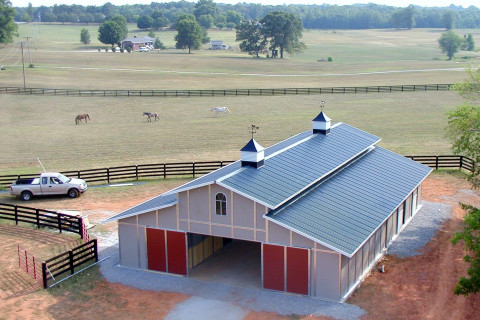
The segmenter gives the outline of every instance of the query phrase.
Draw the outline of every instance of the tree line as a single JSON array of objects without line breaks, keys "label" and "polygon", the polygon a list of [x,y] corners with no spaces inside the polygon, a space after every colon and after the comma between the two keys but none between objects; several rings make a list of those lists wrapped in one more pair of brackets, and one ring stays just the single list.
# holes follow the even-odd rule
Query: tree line
[{"label": "tree line", "polygon": [[[382,28],[439,28],[446,27],[447,19],[454,20],[456,28],[480,28],[480,9],[473,6],[466,8],[452,5],[448,7],[431,7],[411,6],[404,8],[376,4],[336,5],[302,5],[298,4],[284,5],[264,5],[244,2],[235,4],[214,4],[214,11],[209,10],[211,6],[210,1],[200,0],[198,4],[185,1],[160,3],[154,2],[148,5],[137,4],[116,6],[108,2],[100,6],[64,5],[45,6],[33,7],[31,3],[26,7],[15,7],[16,13],[14,18],[17,22],[22,21],[26,22],[35,21],[64,23],[99,24],[118,15],[123,15],[127,23],[139,23],[144,26],[151,24],[158,27],[162,27],[175,24],[180,16],[184,14],[193,14],[201,26],[207,29],[214,26],[219,28],[228,27],[232,28],[244,20],[259,20],[269,13],[275,11],[292,13],[299,18],[304,28],[311,29],[359,29]],[[202,7],[207,10],[202,13]]]}]

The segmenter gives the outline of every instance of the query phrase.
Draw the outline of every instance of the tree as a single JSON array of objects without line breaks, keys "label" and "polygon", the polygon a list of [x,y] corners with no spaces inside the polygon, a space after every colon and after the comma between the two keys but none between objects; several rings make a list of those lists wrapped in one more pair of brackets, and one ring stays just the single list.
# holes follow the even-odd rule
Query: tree
[{"label": "tree", "polygon": [[196,50],[200,48],[204,34],[199,24],[194,20],[188,18],[178,21],[177,20],[176,28],[178,32],[174,39],[176,42],[176,49],[184,49],[188,48],[188,53],[191,53],[191,49]]},{"label": "tree", "polygon": [[137,27],[140,29],[147,29],[151,28],[153,23],[153,19],[151,16],[143,15],[139,17],[137,21]]},{"label": "tree", "polygon": [[398,9],[392,13],[392,18],[391,16],[392,24],[397,28],[403,28],[412,29],[415,24],[415,17],[416,11],[415,6],[411,5],[405,8]]},{"label": "tree", "polygon": [[456,16],[454,11],[450,10],[448,10],[443,14],[442,19],[443,24],[447,31],[453,29],[455,24]]},{"label": "tree", "polygon": [[272,11],[266,15],[259,21],[263,25],[262,32],[265,38],[269,39],[271,51],[279,47],[280,53],[280,58],[283,58],[284,51],[290,53],[301,52],[306,46],[299,40],[302,36],[303,28],[302,24],[299,18],[292,13],[276,11]]},{"label": "tree", "polygon": [[463,82],[455,84],[452,88],[469,102],[458,107],[454,110],[448,113],[448,124],[446,129],[447,137],[452,141],[452,149],[455,154],[461,154],[473,159],[474,163],[473,171],[469,178],[473,188],[480,189],[480,69],[469,68],[468,71],[469,78]]},{"label": "tree", "polygon": [[103,22],[100,26],[98,30],[99,35],[98,36],[98,40],[103,43],[106,44],[112,44],[112,48],[116,43],[118,43],[123,39],[124,39],[122,27],[119,24],[114,21],[110,20]]},{"label": "tree", "polygon": [[197,20],[197,22],[200,16],[209,15],[214,19],[217,15],[218,14],[218,10],[215,3],[211,0],[200,0],[195,4],[195,8],[193,12],[193,13]]},{"label": "tree", "polygon": [[442,33],[441,37],[438,41],[442,53],[446,54],[450,61],[453,58],[454,54],[458,51],[461,46],[463,42],[463,39],[458,35],[452,31],[451,30],[446,32]]},{"label": "tree", "polygon": [[165,48],[164,44],[161,41],[158,37],[155,40],[154,44],[154,48],[157,49],[164,50]]},{"label": "tree", "polygon": [[463,295],[467,296],[467,294],[480,292],[480,209],[461,203],[462,208],[467,211],[464,221],[463,231],[456,232],[451,242],[455,245],[461,240],[463,240],[466,253],[464,257],[464,261],[470,264],[469,268],[467,269],[467,273],[470,277],[469,278],[461,277],[454,290],[455,295]]},{"label": "tree", "polygon": [[6,44],[13,42],[13,37],[19,36],[17,32],[18,27],[14,20],[16,13],[15,9],[11,7],[11,2],[7,0],[0,0],[0,43]]},{"label": "tree", "polygon": [[124,39],[127,37],[128,33],[128,29],[126,19],[124,16],[120,15],[116,15],[110,20],[112,21],[116,23],[117,23],[120,28],[121,32],[120,36],[120,40]]},{"label": "tree", "polygon": [[226,23],[233,23],[236,25],[237,25],[243,20],[243,16],[239,12],[231,10],[227,10],[229,11],[226,11]]},{"label": "tree", "polygon": [[82,28],[81,31],[80,35],[80,39],[81,43],[85,44],[85,45],[89,44],[91,40],[90,39],[90,35],[89,31],[85,28]]},{"label": "tree", "polygon": [[245,52],[258,58],[261,51],[264,50],[268,41],[265,38],[262,32],[262,26],[256,19],[251,21],[242,21],[236,28],[236,41],[241,41],[239,46],[241,51]]},{"label": "tree", "polygon": [[205,29],[208,29],[212,27],[213,25],[213,16],[209,15],[201,15],[197,17],[197,21],[200,26]]},{"label": "tree", "polygon": [[471,33],[467,35],[464,35],[464,41],[462,46],[462,50],[469,51],[473,51],[475,48],[475,43],[472,35]]},{"label": "tree", "polygon": [[158,30],[168,25],[169,21],[160,10],[156,10],[152,12],[151,16],[153,20],[152,23],[152,28],[156,30]]}]

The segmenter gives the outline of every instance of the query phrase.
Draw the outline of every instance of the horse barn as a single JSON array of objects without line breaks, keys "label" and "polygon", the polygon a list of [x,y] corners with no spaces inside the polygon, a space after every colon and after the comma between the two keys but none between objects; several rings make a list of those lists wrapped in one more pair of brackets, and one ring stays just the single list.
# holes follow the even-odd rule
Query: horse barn
[{"label": "horse barn", "polygon": [[[390,244],[421,207],[421,182],[432,172],[430,168],[378,146],[380,138],[344,123],[332,123],[323,111],[313,121],[313,129],[304,132],[264,149],[252,138],[241,151],[240,160],[194,180],[120,213],[104,221],[118,221],[120,260],[122,266],[196,278],[209,281],[234,280],[237,286],[253,287],[309,296],[335,301],[344,301],[353,291],[386,251]],[[201,276],[202,272],[214,274],[209,278]]]}]

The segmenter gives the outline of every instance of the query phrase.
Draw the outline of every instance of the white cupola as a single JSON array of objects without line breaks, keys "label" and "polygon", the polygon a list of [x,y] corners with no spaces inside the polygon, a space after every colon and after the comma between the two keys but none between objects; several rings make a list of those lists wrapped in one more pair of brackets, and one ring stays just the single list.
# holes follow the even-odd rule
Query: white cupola
[{"label": "white cupola", "polygon": [[326,135],[330,133],[331,121],[331,120],[322,110],[319,115],[314,119],[313,120],[313,133],[320,133]]},{"label": "white cupola", "polygon": [[252,138],[241,150],[241,159],[242,167],[247,166],[251,166],[255,168],[258,168],[264,165],[264,148],[259,144]]}]

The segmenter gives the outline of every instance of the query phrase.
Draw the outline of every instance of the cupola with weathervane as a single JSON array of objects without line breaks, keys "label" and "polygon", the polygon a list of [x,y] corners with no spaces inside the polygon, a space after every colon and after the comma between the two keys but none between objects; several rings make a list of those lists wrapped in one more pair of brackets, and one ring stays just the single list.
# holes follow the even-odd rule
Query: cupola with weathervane
[{"label": "cupola with weathervane", "polygon": [[251,140],[241,149],[241,161],[242,167],[246,166],[250,166],[256,168],[263,166],[264,162],[264,149],[261,145],[257,143],[253,137],[259,127],[254,125],[252,125],[250,129],[252,136]]},{"label": "cupola with weathervane", "polygon": [[326,135],[330,133],[331,121],[331,120],[323,111],[325,101],[323,99],[321,102],[321,111],[313,121],[313,133],[320,133]]}]

